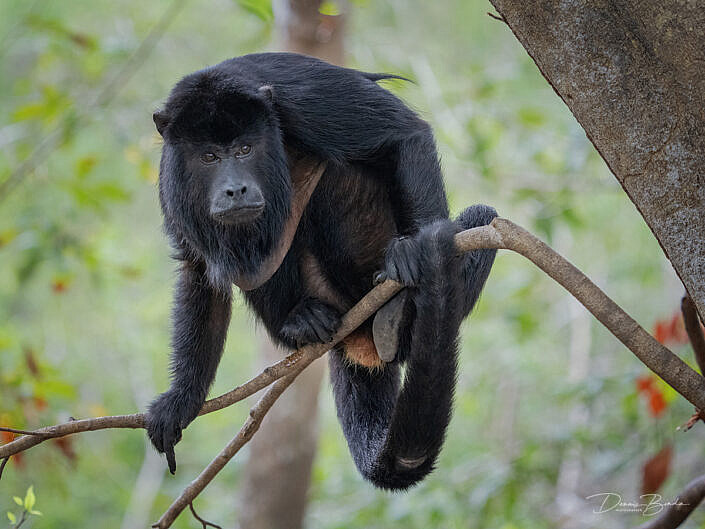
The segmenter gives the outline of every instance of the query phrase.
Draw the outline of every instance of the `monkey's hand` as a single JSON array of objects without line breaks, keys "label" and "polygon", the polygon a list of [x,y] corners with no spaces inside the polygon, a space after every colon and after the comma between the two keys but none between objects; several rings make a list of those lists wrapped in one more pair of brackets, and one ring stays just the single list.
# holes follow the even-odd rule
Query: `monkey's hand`
[{"label": "monkey's hand", "polygon": [[161,394],[150,405],[146,418],[146,428],[150,439],[155,448],[161,453],[165,453],[170,472],[175,475],[176,467],[176,461],[174,447],[181,439],[183,429],[194,420],[201,408],[202,402],[198,402],[192,397],[185,396],[183,392],[177,392],[172,389]]},{"label": "monkey's hand", "polygon": [[407,287],[415,287],[420,285],[425,279],[432,280],[430,272],[434,272],[446,262],[454,257],[456,253],[453,240],[454,235],[459,229],[451,220],[441,219],[424,226],[414,236],[404,236],[393,239],[387,248],[385,255],[385,270],[377,273],[373,279],[375,285],[386,279],[392,279],[399,282]]},{"label": "monkey's hand", "polygon": [[279,336],[287,347],[296,348],[312,343],[325,343],[330,341],[340,325],[340,313],[333,307],[315,298],[305,298],[296,305],[289,314],[280,331]]}]

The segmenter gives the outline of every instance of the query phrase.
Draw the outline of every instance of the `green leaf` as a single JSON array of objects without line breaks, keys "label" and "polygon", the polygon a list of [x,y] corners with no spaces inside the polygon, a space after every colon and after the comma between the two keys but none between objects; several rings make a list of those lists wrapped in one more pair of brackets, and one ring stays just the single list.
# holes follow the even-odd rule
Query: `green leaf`
[{"label": "green leaf", "polygon": [[13,113],[12,117],[13,121],[22,121],[39,118],[44,116],[47,110],[45,102],[35,102],[23,105],[17,108]]},{"label": "green leaf", "polygon": [[545,121],[545,117],[543,113],[538,109],[529,107],[519,109],[518,116],[520,123],[529,126],[533,126],[535,127],[543,125]]},{"label": "green leaf", "polygon": [[14,496],[13,499],[17,505],[22,506],[23,506],[23,502],[21,498],[17,496]]},{"label": "green leaf", "polygon": [[255,15],[265,22],[271,22],[274,17],[271,2],[271,0],[237,0],[238,5],[243,9]]},{"label": "green leaf", "polygon": [[93,156],[86,156],[81,158],[77,161],[75,165],[75,169],[77,177],[82,178],[92,171],[98,161],[97,157]]},{"label": "green leaf", "polygon": [[30,486],[27,491],[24,501],[24,507],[27,511],[31,511],[34,506],[36,501],[36,497],[33,490],[33,486]]},{"label": "green leaf", "polygon": [[325,0],[327,1],[322,2],[319,8],[319,13],[324,15],[331,16],[337,16],[341,14],[341,11],[337,3],[330,0]]},{"label": "green leaf", "polygon": [[37,510],[32,510],[31,509],[30,514],[38,516],[43,516],[42,512],[41,512]]},{"label": "green leaf", "polygon": [[13,513],[8,511],[7,514],[7,516],[11,523],[14,524],[16,523],[16,517]]}]

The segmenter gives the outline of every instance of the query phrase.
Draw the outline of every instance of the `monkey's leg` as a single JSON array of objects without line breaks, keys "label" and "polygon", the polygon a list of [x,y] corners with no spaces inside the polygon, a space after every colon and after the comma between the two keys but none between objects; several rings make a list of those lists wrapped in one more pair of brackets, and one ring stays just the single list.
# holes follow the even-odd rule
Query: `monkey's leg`
[{"label": "monkey's leg", "polygon": [[[346,364],[339,353],[330,357],[331,373],[339,417],[353,457],[361,473],[376,485],[383,488],[402,489],[415,484],[431,471],[442,444],[450,417],[456,372],[456,342],[461,316],[463,287],[459,279],[461,260],[456,257],[453,236],[458,229],[450,220],[436,222],[421,229],[413,240],[418,251],[401,253],[402,259],[412,259],[421,272],[419,285],[412,287],[415,315],[409,337],[401,339],[397,360],[373,372]],[[407,368],[402,389],[398,391],[399,358],[406,359]],[[392,260],[397,255],[392,247]]]}]

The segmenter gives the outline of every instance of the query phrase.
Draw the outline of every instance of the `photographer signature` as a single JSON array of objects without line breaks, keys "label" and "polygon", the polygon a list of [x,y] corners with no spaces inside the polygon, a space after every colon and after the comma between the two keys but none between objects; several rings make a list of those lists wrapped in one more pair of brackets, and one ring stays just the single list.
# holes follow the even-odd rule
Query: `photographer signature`
[{"label": "photographer signature", "polygon": [[612,511],[617,512],[639,512],[644,516],[653,516],[660,513],[664,508],[672,506],[685,506],[689,504],[681,502],[677,497],[674,501],[664,501],[660,494],[644,494],[638,497],[638,501],[624,501],[619,493],[606,492],[604,493],[596,493],[585,498],[588,500],[594,500],[599,502],[599,506],[594,509],[592,513],[600,514]]}]

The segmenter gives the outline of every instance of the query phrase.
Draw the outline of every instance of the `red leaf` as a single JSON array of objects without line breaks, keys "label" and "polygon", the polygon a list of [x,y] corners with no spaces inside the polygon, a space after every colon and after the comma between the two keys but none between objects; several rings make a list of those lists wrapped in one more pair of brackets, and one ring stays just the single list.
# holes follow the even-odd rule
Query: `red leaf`
[{"label": "red leaf", "polygon": [[76,458],[76,453],[73,447],[73,441],[70,436],[67,437],[57,438],[53,440],[54,444],[57,446],[64,456],[72,462],[75,462]]},{"label": "red leaf", "polygon": [[32,399],[37,410],[41,411],[45,410],[48,406],[48,402],[44,398],[35,396]]},{"label": "red leaf", "polygon": [[51,284],[52,289],[55,294],[59,294],[64,293],[68,289],[69,285],[69,281],[62,279],[54,279]]},{"label": "red leaf", "polygon": [[657,320],[654,325],[653,332],[654,338],[661,343],[665,344],[668,342],[676,344],[687,344],[689,341],[682,318],[682,314],[680,310],[676,310],[670,318]]},{"label": "red leaf", "polygon": [[[0,431],[0,439],[2,439],[3,444],[13,441],[17,434],[11,433],[13,432]],[[19,468],[23,468],[23,462],[22,453],[18,453],[11,457],[11,461]]]},{"label": "red leaf", "polygon": [[637,390],[640,393],[650,394],[654,384],[655,379],[654,379],[653,375],[649,374],[638,376],[635,382]]},{"label": "red leaf", "polygon": [[668,323],[662,320],[660,320],[655,323],[653,331],[654,338],[660,343],[665,344],[668,339],[669,329]]},{"label": "red leaf", "polygon": [[649,411],[653,417],[659,417],[665,410],[667,406],[665,399],[662,392],[657,389],[653,389],[650,394],[649,399]]},{"label": "red leaf", "polygon": [[667,445],[645,463],[642,472],[642,494],[653,494],[657,492],[670,474],[673,450],[671,445]]}]

